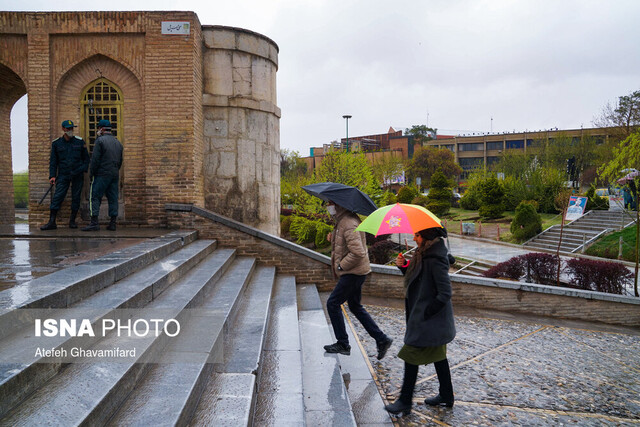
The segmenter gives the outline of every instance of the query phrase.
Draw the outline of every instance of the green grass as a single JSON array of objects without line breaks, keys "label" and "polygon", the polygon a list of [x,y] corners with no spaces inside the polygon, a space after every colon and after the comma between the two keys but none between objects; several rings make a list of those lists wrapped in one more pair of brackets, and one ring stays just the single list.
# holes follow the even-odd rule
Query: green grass
[{"label": "green grass", "polygon": [[611,233],[599,239],[584,252],[589,255],[612,259],[617,259],[619,250],[619,242],[620,236],[622,236],[623,242],[622,249],[622,259],[632,262],[635,262],[636,258],[635,243],[636,245],[636,230],[637,226],[632,226],[620,231]]}]

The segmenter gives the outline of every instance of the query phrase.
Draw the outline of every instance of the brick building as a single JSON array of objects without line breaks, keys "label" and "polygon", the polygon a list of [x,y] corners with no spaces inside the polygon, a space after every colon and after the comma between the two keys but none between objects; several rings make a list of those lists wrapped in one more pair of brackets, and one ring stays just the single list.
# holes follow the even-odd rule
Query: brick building
[{"label": "brick building", "polygon": [[[105,117],[113,122],[114,131],[125,147],[121,181],[120,222],[143,226],[166,226],[165,204],[171,202],[193,203],[269,232],[279,232],[279,109],[276,104],[277,45],[267,37],[242,29],[218,26],[202,26],[193,12],[0,12],[0,120],[10,124],[10,109],[23,94],[28,94],[29,148],[29,223],[35,225],[44,222],[48,213],[48,204],[38,205],[38,201],[48,188],[48,169],[50,142],[61,135],[60,122],[69,118],[78,124],[77,132],[92,148],[96,122]],[[10,129],[4,125],[0,145],[0,223],[14,223]],[[87,190],[80,213],[86,218]],[[62,209],[68,211],[70,202],[66,200]]]}]

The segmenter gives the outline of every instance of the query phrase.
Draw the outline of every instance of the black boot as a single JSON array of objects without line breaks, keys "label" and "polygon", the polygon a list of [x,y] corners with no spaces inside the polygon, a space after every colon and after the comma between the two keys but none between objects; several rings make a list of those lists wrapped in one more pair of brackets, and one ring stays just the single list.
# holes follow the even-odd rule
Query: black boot
[{"label": "black boot", "polygon": [[99,231],[99,227],[98,218],[97,216],[91,216],[90,224],[82,229],[82,231]]},{"label": "black boot", "polygon": [[402,413],[404,415],[408,415],[411,411],[413,394],[417,377],[419,366],[405,362],[405,367],[402,387],[399,398],[393,403],[384,407],[389,413],[396,414]]},{"label": "black boot", "polygon": [[40,227],[41,230],[53,230],[57,229],[56,221],[57,211],[58,210],[52,209],[50,211],[50,215],[49,222],[46,224]]},{"label": "black boot", "polygon": [[439,382],[439,394],[432,398],[425,399],[425,404],[433,406],[441,406],[452,407],[454,403],[454,396],[448,360],[445,358],[444,360],[434,363],[435,368]]},{"label": "black boot", "polygon": [[78,228],[78,226],[76,222],[75,221],[78,211],[77,210],[73,210],[72,209],[71,214],[69,221],[69,228],[74,229]]},{"label": "black boot", "polygon": [[116,216],[112,216],[111,218],[110,216],[110,222],[106,228],[107,230],[111,231],[115,231],[116,229],[116,222],[117,218]]},{"label": "black boot", "polygon": [[402,413],[402,415],[409,415],[411,412],[411,407],[412,407],[411,403],[405,403],[399,398],[393,403],[385,406],[385,410],[392,414],[397,414]]}]

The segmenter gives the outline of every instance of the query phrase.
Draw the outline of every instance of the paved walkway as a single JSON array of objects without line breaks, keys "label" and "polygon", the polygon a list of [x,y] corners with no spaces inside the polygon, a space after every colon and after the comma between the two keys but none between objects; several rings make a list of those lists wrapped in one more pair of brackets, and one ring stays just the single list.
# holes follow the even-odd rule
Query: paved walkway
[{"label": "paved walkway", "polygon": [[[486,312],[481,313],[456,306],[457,337],[448,347],[448,357],[451,366],[456,402],[452,409],[427,407],[423,402],[424,398],[437,394],[437,379],[432,365],[421,367],[414,397],[414,410],[411,415],[398,419],[398,425],[447,425],[451,426],[474,425],[490,426],[501,425],[640,425],[640,330],[596,324]],[[385,396],[391,402],[396,399],[402,383],[403,361],[395,357],[402,346],[404,330],[404,311],[400,308],[367,305],[367,309],[385,332],[395,339],[386,359],[376,360],[375,344],[357,321],[353,322]]]}]

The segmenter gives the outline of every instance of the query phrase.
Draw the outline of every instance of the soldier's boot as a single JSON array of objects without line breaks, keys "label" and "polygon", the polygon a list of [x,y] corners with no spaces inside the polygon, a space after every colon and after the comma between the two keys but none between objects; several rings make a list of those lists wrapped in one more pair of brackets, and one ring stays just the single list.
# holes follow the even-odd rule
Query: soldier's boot
[{"label": "soldier's boot", "polygon": [[76,222],[75,221],[78,211],[77,210],[73,211],[72,209],[71,214],[69,221],[69,228],[74,229],[78,228],[78,226]]},{"label": "soldier's boot", "polygon": [[117,218],[116,216],[112,216],[111,218],[110,216],[110,222],[106,228],[107,230],[111,231],[115,231],[116,229],[116,222]]},{"label": "soldier's boot", "polygon": [[49,222],[46,224],[40,227],[41,230],[53,230],[57,229],[56,221],[57,211],[58,210],[52,209],[50,211],[50,215]]},{"label": "soldier's boot", "polygon": [[82,231],[99,231],[99,227],[98,216],[91,216],[90,224],[82,229]]}]

